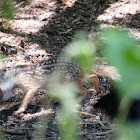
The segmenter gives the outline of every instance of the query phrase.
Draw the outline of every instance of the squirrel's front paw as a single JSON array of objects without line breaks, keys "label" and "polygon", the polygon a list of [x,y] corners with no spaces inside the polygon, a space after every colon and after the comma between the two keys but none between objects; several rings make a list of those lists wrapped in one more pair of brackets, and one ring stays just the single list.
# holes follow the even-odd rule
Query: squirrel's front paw
[{"label": "squirrel's front paw", "polygon": [[19,108],[18,110],[14,112],[14,115],[17,116],[21,114],[25,111],[25,108]]},{"label": "squirrel's front paw", "polygon": [[94,89],[89,89],[89,93],[90,92],[93,94],[97,94],[99,92]]}]

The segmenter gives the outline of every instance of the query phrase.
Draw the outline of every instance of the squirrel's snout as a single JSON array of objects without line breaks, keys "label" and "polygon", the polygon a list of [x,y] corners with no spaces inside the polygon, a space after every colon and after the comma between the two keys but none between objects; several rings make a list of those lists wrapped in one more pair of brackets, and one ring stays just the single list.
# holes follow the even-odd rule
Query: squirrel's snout
[{"label": "squirrel's snout", "polygon": [[3,97],[3,93],[0,87],[0,100],[1,102]]}]

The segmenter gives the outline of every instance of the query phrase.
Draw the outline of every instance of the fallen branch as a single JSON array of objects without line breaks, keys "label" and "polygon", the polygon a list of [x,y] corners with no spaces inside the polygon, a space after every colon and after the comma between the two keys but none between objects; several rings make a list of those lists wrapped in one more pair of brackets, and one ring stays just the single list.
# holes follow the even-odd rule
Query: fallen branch
[{"label": "fallen branch", "polygon": [[11,135],[26,135],[27,133],[25,131],[21,132],[17,132],[17,130],[14,130],[16,131],[2,129],[3,132]]},{"label": "fallen branch", "polygon": [[[74,110],[72,111],[75,112],[85,115],[87,115],[95,117],[98,115],[96,115],[85,112]],[[95,120],[100,123],[100,125],[104,126],[104,124],[99,120]]]},{"label": "fallen branch", "polygon": [[114,130],[110,130],[103,132],[95,133],[93,134],[100,136],[100,135],[104,135],[114,132]]},{"label": "fallen branch", "polygon": [[96,117],[96,115],[85,112],[74,110],[72,111],[78,113],[85,115],[87,115],[91,116]]},{"label": "fallen branch", "polygon": [[11,103],[8,103],[0,105],[0,111],[7,110],[13,108],[15,106],[19,105],[21,103],[19,102],[15,102]]},{"label": "fallen branch", "polygon": [[53,113],[53,109],[50,109],[46,110],[42,108],[41,111],[33,114],[27,113],[29,114],[24,114],[21,119],[23,120],[21,121],[25,121],[33,119],[40,116],[47,115]]}]

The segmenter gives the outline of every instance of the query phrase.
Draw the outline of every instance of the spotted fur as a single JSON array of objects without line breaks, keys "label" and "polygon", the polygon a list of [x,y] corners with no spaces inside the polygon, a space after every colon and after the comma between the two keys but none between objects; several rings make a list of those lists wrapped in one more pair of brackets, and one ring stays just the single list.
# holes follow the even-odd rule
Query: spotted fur
[{"label": "spotted fur", "polygon": [[[29,66],[25,65],[14,67],[16,68],[7,69],[1,84],[0,85],[0,96],[2,101],[6,101],[7,100],[11,97],[13,93],[13,89],[17,86],[21,87],[26,93],[23,102],[18,110],[15,114],[19,114],[23,112],[24,112],[27,107],[28,104],[32,98],[35,92],[39,88],[46,88],[47,84],[49,83],[52,76],[55,76],[55,72],[61,74],[63,80],[61,81],[66,81],[75,82],[78,86],[80,90],[80,92],[83,97],[83,98],[87,96],[88,92],[88,90],[83,87],[82,84],[83,76],[81,73],[79,66],[75,63],[62,57],[51,57],[50,59],[41,61],[35,64]],[[97,67],[92,71],[99,73],[97,74],[108,76],[110,75],[108,71],[108,70],[112,69],[109,66],[110,69],[106,68],[103,66],[101,67]],[[97,76],[98,75],[93,74],[88,76],[87,76],[90,80],[92,82],[95,84],[95,92],[98,92],[99,88],[99,82]],[[114,76],[116,72],[111,71],[112,75]]]}]

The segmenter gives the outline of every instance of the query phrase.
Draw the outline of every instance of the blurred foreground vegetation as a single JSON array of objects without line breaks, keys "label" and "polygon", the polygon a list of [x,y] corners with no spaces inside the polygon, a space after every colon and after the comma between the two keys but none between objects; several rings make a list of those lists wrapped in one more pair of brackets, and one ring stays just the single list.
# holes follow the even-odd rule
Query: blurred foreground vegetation
[{"label": "blurred foreground vegetation", "polygon": [[0,18],[9,19],[13,19],[14,17],[15,12],[16,14],[16,9],[14,5],[14,1],[12,0],[0,0]]},{"label": "blurred foreground vegetation", "polygon": [[[127,32],[119,31],[120,30],[108,29],[110,30],[103,31],[100,38],[104,38],[104,53],[105,57],[107,57],[110,64],[118,68],[120,74],[122,78],[120,82],[117,83],[118,94],[118,98],[120,98],[121,102],[119,109],[118,115],[118,119],[120,123],[119,128],[116,133],[118,137],[115,139],[120,140],[139,140],[140,136],[140,126],[139,122],[132,122],[126,121],[129,110],[132,103],[135,99],[140,100],[140,48],[137,43],[134,39],[129,37]],[[80,101],[75,97],[75,92],[79,89],[75,85],[68,83],[63,85],[55,82],[50,86],[50,90],[54,93],[53,96],[59,98],[62,103],[62,106],[58,115],[58,123],[61,130],[61,135],[62,133],[61,139],[65,140],[70,139],[68,140],[73,140],[80,139],[77,134],[79,129],[78,122],[78,115],[72,111],[74,105]],[[66,56],[79,62],[79,65],[83,67],[85,71],[82,72],[85,74],[90,70],[94,64],[94,56],[95,48],[92,42],[88,40],[85,33],[80,33],[74,42],[73,42],[66,47]],[[9,19],[13,18],[16,11],[15,7],[13,5],[13,0],[0,0],[0,18]],[[2,140],[4,135],[0,135]],[[59,81],[59,75],[58,78]]]},{"label": "blurred foreground vegetation", "polygon": [[[111,64],[118,68],[119,72],[121,75],[121,80],[117,85],[118,93],[118,97],[119,97],[121,101],[118,114],[118,119],[120,123],[119,130],[117,133],[118,135],[118,140],[138,140],[140,137],[140,122],[134,121],[129,121],[127,117],[131,106],[134,101],[135,103],[135,99],[140,101],[140,48],[138,43],[134,39],[129,37],[127,32],[111,29],[110,29],[103,32],[103,37],[106,39],[105,44],[105,50],[104,54],[106,54],[106,56]],[[139,108],[135,108],[136,111],[140,113],[140,109]]]},{"label": "blurred foreground vegetation", "polygon": [[[122,140],[138,140],[140,135],[139,130],[140,132],[140,126],[138,121],[138,123],[127,121],[128,112],[129,112],[131,105],[135,99],[140,99],[140,64],[140,49],[137,42],[133,39],[129,37],[127,32],[111,29],[101,32],[101,38],[103,38],[104,57],[108,59],[110,65],[117,67],[119,72],[121,75],[121,81],[118,81],[117,86],[118,93],[118,97],[121,101],[118,114],[116,127],[116,131],[117,137],[113,139]],[[59,98],[62,103],[62,107],[58,116],[58,123],[61,129],[62,135],[60,139],[66,140],[68,138],[71,140],[80,139],[77,134],[79,129],[78,122],[78,115],[72,111],[74,105],[80,101],[76,99],[75,93],[78,89],[76,86],[69,83],[63,85],[58,84],[56,78],[50,87],[51,91],[55,97]],[[95,46],[87,38],[85,33],[81,31],[78,38],[67,46],[64,55],[68,57],[69,59],[73,59],[77,62],[79,62],[79,64],[85,71],[83,71],[84,74],[89,72],[94,65],[94,61]],[[59,75],[58,80],[59,82]]]}]

